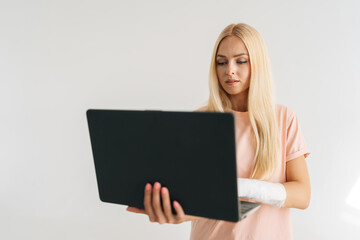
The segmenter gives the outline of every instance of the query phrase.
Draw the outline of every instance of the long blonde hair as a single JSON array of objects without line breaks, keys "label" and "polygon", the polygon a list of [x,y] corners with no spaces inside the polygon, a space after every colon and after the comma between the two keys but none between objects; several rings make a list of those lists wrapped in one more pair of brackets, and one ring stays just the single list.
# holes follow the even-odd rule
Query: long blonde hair
[{"label": "long blonde hair", "polygon": [[255,163],[250,177],[263,180],[269,180],[273,175],[277,168],[277,161],[280,156],[278,122],[276,113],[274,96],[275,96],[267,50],[264,41],[258,32],[252,27],[243,23],[231,24],[222,31],[215,44],[212,56],[209,78],[209,86],[210,94],[207,107],[207,111],[218,112],[227,112],[233,108],[227,93],[222,88],[218,80],[216,70],[216,56],[220,42],[225,38],[231,36],[235,36],[241,39],[247,48],[249,55],[251,71],[248,99],[248,111],[250,120],[256,141]]}]

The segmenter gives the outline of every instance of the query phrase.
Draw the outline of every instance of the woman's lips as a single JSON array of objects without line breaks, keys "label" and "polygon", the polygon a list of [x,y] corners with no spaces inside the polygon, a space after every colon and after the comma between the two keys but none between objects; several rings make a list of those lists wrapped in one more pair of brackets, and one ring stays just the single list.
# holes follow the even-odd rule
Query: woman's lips
[{"label": "woman's lips", "polygon": [[226,81],[226,84],[231,85],[233,85],[239,82],[239,80],[230,79]]}]

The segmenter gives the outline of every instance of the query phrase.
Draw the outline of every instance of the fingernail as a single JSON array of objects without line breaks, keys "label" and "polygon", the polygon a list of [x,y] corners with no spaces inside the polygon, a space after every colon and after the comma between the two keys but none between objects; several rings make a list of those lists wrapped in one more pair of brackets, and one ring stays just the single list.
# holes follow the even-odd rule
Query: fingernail
[{"label": "fingernail", "polygon": [[147,183],[146,186],[146,190],[150,190],[151,188],[151,184]]},{"label": "fingernail", "polygon": [[161,193],[164,194],[166,193],[166,190],[164,186],[161,190]]},{"label": "fingernail", "polygon": [[179,205],[179,203],[177,201],[173,201],[173,203],[174,207],[180,206]]},{"label": "fingernail", "polygon": [[160,183],[156,182],[154,185],[154,188],[158,189],[160,187]]}]

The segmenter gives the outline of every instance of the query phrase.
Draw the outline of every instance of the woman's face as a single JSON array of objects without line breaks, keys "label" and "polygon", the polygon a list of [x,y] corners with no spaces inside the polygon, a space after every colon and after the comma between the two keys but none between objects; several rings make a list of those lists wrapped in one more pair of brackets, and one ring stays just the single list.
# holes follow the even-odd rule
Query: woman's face
[{"label": "woman's face", "polygon": [[236,95],[244,92],[248,90],[250,83],[250,76],[251,72],[250,68],[249,57],[247,49],[244,44],[240,38],[234,36],[230,36],[223,39],[219,45],[217,54],[216,59],[216,70],[218,79],[221,85],[226,92],[230,95]]}]

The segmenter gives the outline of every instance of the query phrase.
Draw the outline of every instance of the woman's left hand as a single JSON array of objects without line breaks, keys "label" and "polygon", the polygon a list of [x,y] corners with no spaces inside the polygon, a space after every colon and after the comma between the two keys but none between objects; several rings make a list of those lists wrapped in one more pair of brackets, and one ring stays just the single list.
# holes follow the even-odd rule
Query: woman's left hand
[{"label": "woman's left hand", "polygon": [[[144,204],[145,209],[142,209],[128,206],[127,211],[148,215],[150,222],[157,222],[161,224],[167,223],[176,224],[183,223],[181,222],[203,219],[205,218],[188,215],[185,214],[180,204],[176,201],[173,202],[173,204],[176,214],[173,214],[171,208],[170,197],[168,189],[165,187],[161,187],[161,183],[155,182],[153,190],[151,184],[147,183],[145,187]],[[162,201],[162,206],[161,204],[160,197]]]}]

